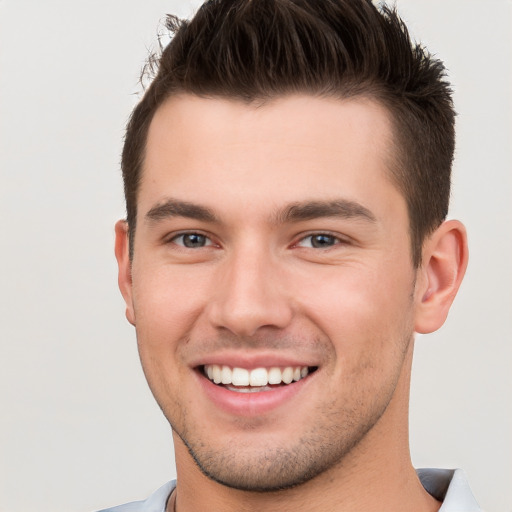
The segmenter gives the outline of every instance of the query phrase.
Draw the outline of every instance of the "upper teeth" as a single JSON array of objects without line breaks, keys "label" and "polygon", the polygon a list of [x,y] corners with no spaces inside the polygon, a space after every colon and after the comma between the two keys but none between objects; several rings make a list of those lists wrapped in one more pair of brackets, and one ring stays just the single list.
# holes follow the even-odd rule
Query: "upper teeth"
[{"label": "upper teeth", "polygon": [[250,386],[261,387],[270,384],[289,384],[294,381],[297,381],[307,376],[309,371],[307,366],[300,367],[286,367],[282,368],[276,367],[267,368],[261,367],[250,370],[238,367],[231,368],[225,365],[213,365],[204,365],[204,372],[210,380],[217,384],[240,386]]}]

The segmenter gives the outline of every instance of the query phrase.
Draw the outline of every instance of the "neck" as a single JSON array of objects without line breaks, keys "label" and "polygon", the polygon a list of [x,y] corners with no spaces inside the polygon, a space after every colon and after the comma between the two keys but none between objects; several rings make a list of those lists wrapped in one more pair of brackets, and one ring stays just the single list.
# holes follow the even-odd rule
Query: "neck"
[{"label": "neck", "polygon": [[190,456],[187,449],[178,436],[174,434],[174,439],[178,481],[176,492],[176,512],[189,512],[207,510],[213,512],[243,512],[247,511],[284,512],[328,511],[351,512],[355,510],[369,512],[405,511],[428,512],[438,511],[440,504],[425,491],[418,479],[410,459],[408,440],[408,403],[412,349],[412,343],[396,391],[385,412],[374,426],[359,443],[336,465],[310,481],[291,489],[266,493],[241,491],[229,488],[214,481],[202,474]]}]

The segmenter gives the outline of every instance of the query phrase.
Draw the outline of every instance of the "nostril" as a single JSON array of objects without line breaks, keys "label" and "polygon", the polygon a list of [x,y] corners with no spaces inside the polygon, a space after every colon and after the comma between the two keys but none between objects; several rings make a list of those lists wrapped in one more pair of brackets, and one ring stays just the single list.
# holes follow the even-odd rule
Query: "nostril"
[{"label": "nostril", "polygon": [[258,276],[258,272],[253,273],[247,270],[248,262],[244,261],[243,271],[236,273],[236,263],[232,269],[233,276],[228,276],[218,285],[215,295],[209,302],[207,308],[209,321],[216,329],[225,330],[237,336],[246,337],[252,337],[264,328],[285,329],[290,323],[293,317],[292,306],[287,298],[279,292],[279,287],[268,285],[276,280],[263,276]]}]

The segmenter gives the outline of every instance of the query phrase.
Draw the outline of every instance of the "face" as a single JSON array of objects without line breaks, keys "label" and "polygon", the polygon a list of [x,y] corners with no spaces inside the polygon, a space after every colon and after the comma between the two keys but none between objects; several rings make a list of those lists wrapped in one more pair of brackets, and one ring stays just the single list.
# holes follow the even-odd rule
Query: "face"
[{"label": "face", "polygon": [[355,452],[386,415],[394,415],[389,403],[407,398],[398,396],[414,328],[415,274],[411,261],[408,217],[404,199],[390,181],[387,167],[392,145],[390,124],[385,109],[365,99],[346,101],[299,96],[286,97],[258,106],[227,100],[179,96],[169,99],[157,112],[150,126],[144,170],[138,198],[138,212],[131,275],[127,258],[126,235],[118,224],[118,241],[128,318],[136,327],[140,356],[149,385],[180,443],[187,447],[186,456],[212,479],[239,489],[267,490],[297,485],[334,467]]}]

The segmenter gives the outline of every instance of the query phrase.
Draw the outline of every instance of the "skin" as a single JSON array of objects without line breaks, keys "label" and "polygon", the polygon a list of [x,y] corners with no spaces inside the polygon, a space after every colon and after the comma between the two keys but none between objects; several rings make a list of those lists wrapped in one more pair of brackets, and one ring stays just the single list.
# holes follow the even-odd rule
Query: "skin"
[{"label": "skin", "polygon": [[[127,305],[127,318],[136,328],[140,356],[150,388],[173,429],[178,480],[176,507],[178,511],[310,510],[435,511],[441,505],[422,489],[410,461],[407,425],[409,382],[415,332],[430,332],[442,326],[468,263],[465,230],[457,221],[444,222],[424,244],[422,268],[412,266],[406,202],[388,177],[393,137],[387,111],[375,102],[362,99],[346,101],[305,96],[286,96],[258,106],[225,99],[205,99],[184,95],[171,98],[158,109],[150,127],[142,181],[140,186],[133,262],[129,258],[126,222],[116,224],[116,253],[119,264],[119,284]],[[233,367],[284,366],[289,362],[318,368],[289,395],[267,410],[257,400],[234,409],[222,408],[205,389],[217,390],[202,376],[200,365],[225,361]]]}]

